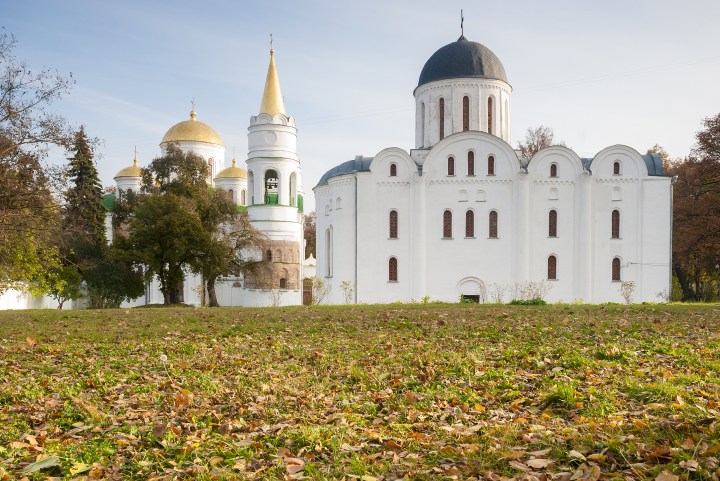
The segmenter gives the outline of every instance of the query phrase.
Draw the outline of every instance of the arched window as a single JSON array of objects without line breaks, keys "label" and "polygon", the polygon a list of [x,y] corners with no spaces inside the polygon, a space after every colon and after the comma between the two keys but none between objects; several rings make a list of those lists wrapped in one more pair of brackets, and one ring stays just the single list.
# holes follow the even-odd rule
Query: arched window
[{"label": "arched window", "polygon": [[445,103],[443,98],[440,98],[439,101],[439,140],[443,140],[445,133]]},{"label": "arched window", "polygon": [[388,282],[398,282],[398,262],[396,257],[390,257],[388,263]]},{"label": "arched window", "polygon": [[613,201],[618,201],[622,200],[622,192],[620,187],[614,187],[612,193],[612,197],[611,197]]},{"label": "arched window", "polygon": [[271,250],[269,248],[266,252],[265,260],[268,262],[272,262],[273,259],[273,255]]},{"label": "arched window", "polygon": [[342,202],[341,197],[337,197],[335,207],[336,210],[342,209]]},{"label": "arched window", "polygon": [[229,189],[228,191],[228,195],[230,199],[234,202],[235,198],[234,197],[234,191],[233,189]]},{"label": "arched window", "polygon": [[497,211],[492,210],[489,214],[489,238],[498,238],[498,215]]},{"label": "arched window", "polygon": [[326,267],[325,269],[326,273],[326,277],[331,277],[333,270],[332,271],[333,250],[332,227],[331,227],[326,230],[325,236],[325,240],[326,246],[325,253],[326,259],[325,257]]},{"label": "arched window", "polygon": [[420,142],[421,146],[424,146],[425,142],[425,106],[424,102],[421,102],[421,117],[420,121],[421,125],[421,131],[420,129],[421,135]]},{"label": "arched window", "polygon": [[464,96],[463,99],[463,131],[468,131],[469,129],[469,108],[470,100],[468,96]]},{"label": "arched window", "polygon": [[277,170],[270,169],[265,172],[265,182],[263,196],[264,196],[263,203],[266,204],[279,205],[279,176]]},{"label": "arched window", "polygon": [[246,205],[246,191],[243,189],[241,192],[241,205]]},{"label": "arched window", "polygon": [[549,211],[549,221],[548,236],[551,237],[557,237],[557,211],[553,209]]},{"label": "arched window", "polygon": [[620,258],[616,257],[612,259],[612,281],[621,281],[621,263]]},{"label": "arched window", "polygon": [[276,249],[273,254],[273,262],[282,262],[282,252],[280,249]]},{"label": "arched window", "polygon": [[448,156],[447,167],[447,175],[450,176],[454,176],[455,174],[455,168],[454,157],[450,156],[449,158]]},{"label": "arched window", "polygon": [[493,157],[492,155],[488,157],[487,170],[487,175],[491,176],[496,174],[495,173],[495,162],[494,155]]},{"label": "arched window", "polygon": [[443,214],[443,238],[452,238],[452,212],[449,210],[445,210]]},{"label": "arched window", "polygon": [[557,258],[553,255],[549,255],[547,263],[547,276],[548,280],[557,280]]},{"label": "arched window", "polygon": [[475,238],[474,229],[474,211],[470,210],[466,210],[465,229],[465,238]]},{"label": "arched window", "polygon": [[474,162],[475,158],[473,150],[468,152],[467,161],[468,162],[467,169],[467,175],[469,176],[473,176],[475,175]]},{"label": "arched window", "polygon": [[618,239],[620,238],[620,211],[616,209],[612,211],[611,222],[611,238]]},{"label": "arched window", "polygon": [[397,166],[395,163],[391,163],[390,166],[390,176],[393,177],[397,176]]},{"label": "arched window", "polygon": [[389,238],[394,239],[398,239],[398,212],[395,210],[391,210],[389,214]]},{"label": "arched window", "polygon": [[279,282],[279,288],[282,289],[287,289],[287,279],[285,278],[281,278]]},{"label": "arched window", "polygon": [[554,178],[557,177],[558,177],[558,166],[556,163],[552,163],[550,166],[550,177]]},{"label": "arched window", "polygon": [[615,161],[613,165],[613,174],[615,175],[619,175],[621,174],[620,167],[621,167],[619,161]]},{"label": "arched window", "polygon": [[494,133],[493,132],[493,101],[492,97],[488,97],[487,108],[488,106],[488,128],[487,132],[490,134]]}]

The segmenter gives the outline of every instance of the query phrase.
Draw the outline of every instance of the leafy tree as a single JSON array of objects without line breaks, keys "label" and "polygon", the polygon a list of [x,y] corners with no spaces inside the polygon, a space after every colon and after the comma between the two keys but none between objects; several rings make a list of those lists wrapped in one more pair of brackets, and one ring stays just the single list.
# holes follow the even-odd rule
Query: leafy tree
[{"label": "leafy tree", "polygon": [[132,267],[131,262],[127,261],[115,247],[111,246],[105,250],[103,255],[94,267],[85,277],[88,284],[88,303],[90,308],[104,309],[120,307],[121,303],[141,296],[144,292],[144,284],[142,275]]},{"label": "leafy tree", "polygon": [[23,288],[28,280],[35,279],[46,269],[59,266],[59,253],[55,244],[59,225],[58,206],[51,194],[49,179],[40,161],[48,145],[68,145],[69,137],[66,121],[51,110],[51,105],[70,89],[72,81],[49,70],[35,72],[28,66],[14,57],[13,51],[16,41],[2,29],[0,33],[0,292],[10,287]]},{"label": "leafy tree", "polygon": [[316,221],[317,217],[316,210],[303,216],[303,225],[305,245],[305,259],[311,255],[316,256]]},{"label": "leafy tree", "polygon": [[166,305],[178,302],[177,292],[187,271],[203,274],[210,297],[210,305],[217,305],[215,282],[220,275],[252,270],[256,263],[251,255],[252,247],[260,238],[245,216],[241,216],[233,202],[225,192],[207,186],[207,166],[203,158],[193,153],[185,153],[175,146],[170,146],[165,155],[155,159],[143,172],[143,187],[140,195],[129,195],[115,209],[115,225],[122,228],[116,242],[136,264],[144,264],[146,278],[158,277]]},{"label": "leafy tree", "polygon": [[82,293],[81,286],[83,279],[80,273],[74,265],[63,265],[61,264],[44,270],[30,287],[30,292],[35,295],[40,295],[47,294],[58,302],[58,309],[62,309],[64,304],[68,300],[74,300],[82,297]]},{"label": "leafy tree", "polygon": [[554,145],[566,146],[564,142],[553,142],[554,138],[554,133],[552,129],[541,125],[536,128],[528,128],[526,134],[524,142],[518,142],[518,148],[521,152],[521,156],[526,159],[529,159],[542,149]]},{"label": "leafy tree", "polygon": [[696,134],[697,142],[690,156],[670,164],[667,173],[678,177],[674,186],[673,227],[673,271],[677,278],[683,293],[683,300],[699,300],[712,298],[713,292],[713,281],[717,287],[719,273],[716,267],[720,264],[720,184],[720,115],[704,119],[704,129]]}]

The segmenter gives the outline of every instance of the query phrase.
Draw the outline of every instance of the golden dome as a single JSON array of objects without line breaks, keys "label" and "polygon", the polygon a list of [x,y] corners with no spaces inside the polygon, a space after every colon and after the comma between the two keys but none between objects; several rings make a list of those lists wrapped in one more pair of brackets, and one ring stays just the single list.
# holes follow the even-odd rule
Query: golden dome
[{"label": "golden dome", "polygon": [[243,169],[236,166],[236,162],[233,158],[232,165],[229,167],[224,169],[218,173],[215,177],[215,179],[224,178],[243,178],[243,179],[247,178],[247,172]]},{"label": "golden dome", "polygon": [[190,114],[191,119],[179,123],[170,128],[163,137],[161,144],[172,142],[193,141],[202,142],[224,146],[222,139],[214,129],[208,125],[202,122],[196,120],[196,113],[193,109]]},{"label": "golden dome", "polygon": [[142,177],[141,169],[138,164],[138,160],[134,158],[133,165],[125,168],[121,170],[115,175],[114,179],[122,177]]}]

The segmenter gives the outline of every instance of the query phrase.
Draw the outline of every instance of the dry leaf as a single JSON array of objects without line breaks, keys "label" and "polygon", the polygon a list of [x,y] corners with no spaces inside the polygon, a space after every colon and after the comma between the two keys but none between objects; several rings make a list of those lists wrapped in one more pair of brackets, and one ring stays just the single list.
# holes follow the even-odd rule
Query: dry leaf
[{"label": "dry leaf", "polygon": [[553,463],[553,460],[548,459],[536,458],[538,459],[533,459],[525,461],[525,464],[535,469],[542,469]]},{"label": "dry leaf", "polygon": [[679,476],[673,474],[667,471],[664,471],[658,475],[655,479],[655,481],[677,481],[679,480]]}]

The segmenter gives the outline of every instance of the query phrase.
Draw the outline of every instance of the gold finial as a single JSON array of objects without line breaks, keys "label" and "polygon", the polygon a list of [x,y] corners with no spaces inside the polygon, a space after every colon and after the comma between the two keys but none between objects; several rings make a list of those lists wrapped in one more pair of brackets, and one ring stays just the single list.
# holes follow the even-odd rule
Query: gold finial
[{"label": "gold finial", "polygon": [[236,161],[233,157],[232,163],[232,167],[235,168],[236,166]]},{"label": "gold finial", "polygon": [[191,110],[190,114],[191,120],[196,120],[197,115],[195,111],[195,100],[194,96],[191,100],[192,109]]},{"label": "gold finial", "polygon": [[274,61],[274,51],[272,48],[272,36],[271,39],[270,61],[268,69],[264,91],[260,109],[260,113],[265,113],[273,117],[279,113],[285,114],[285,108],[280,86],[279,80]]}]

